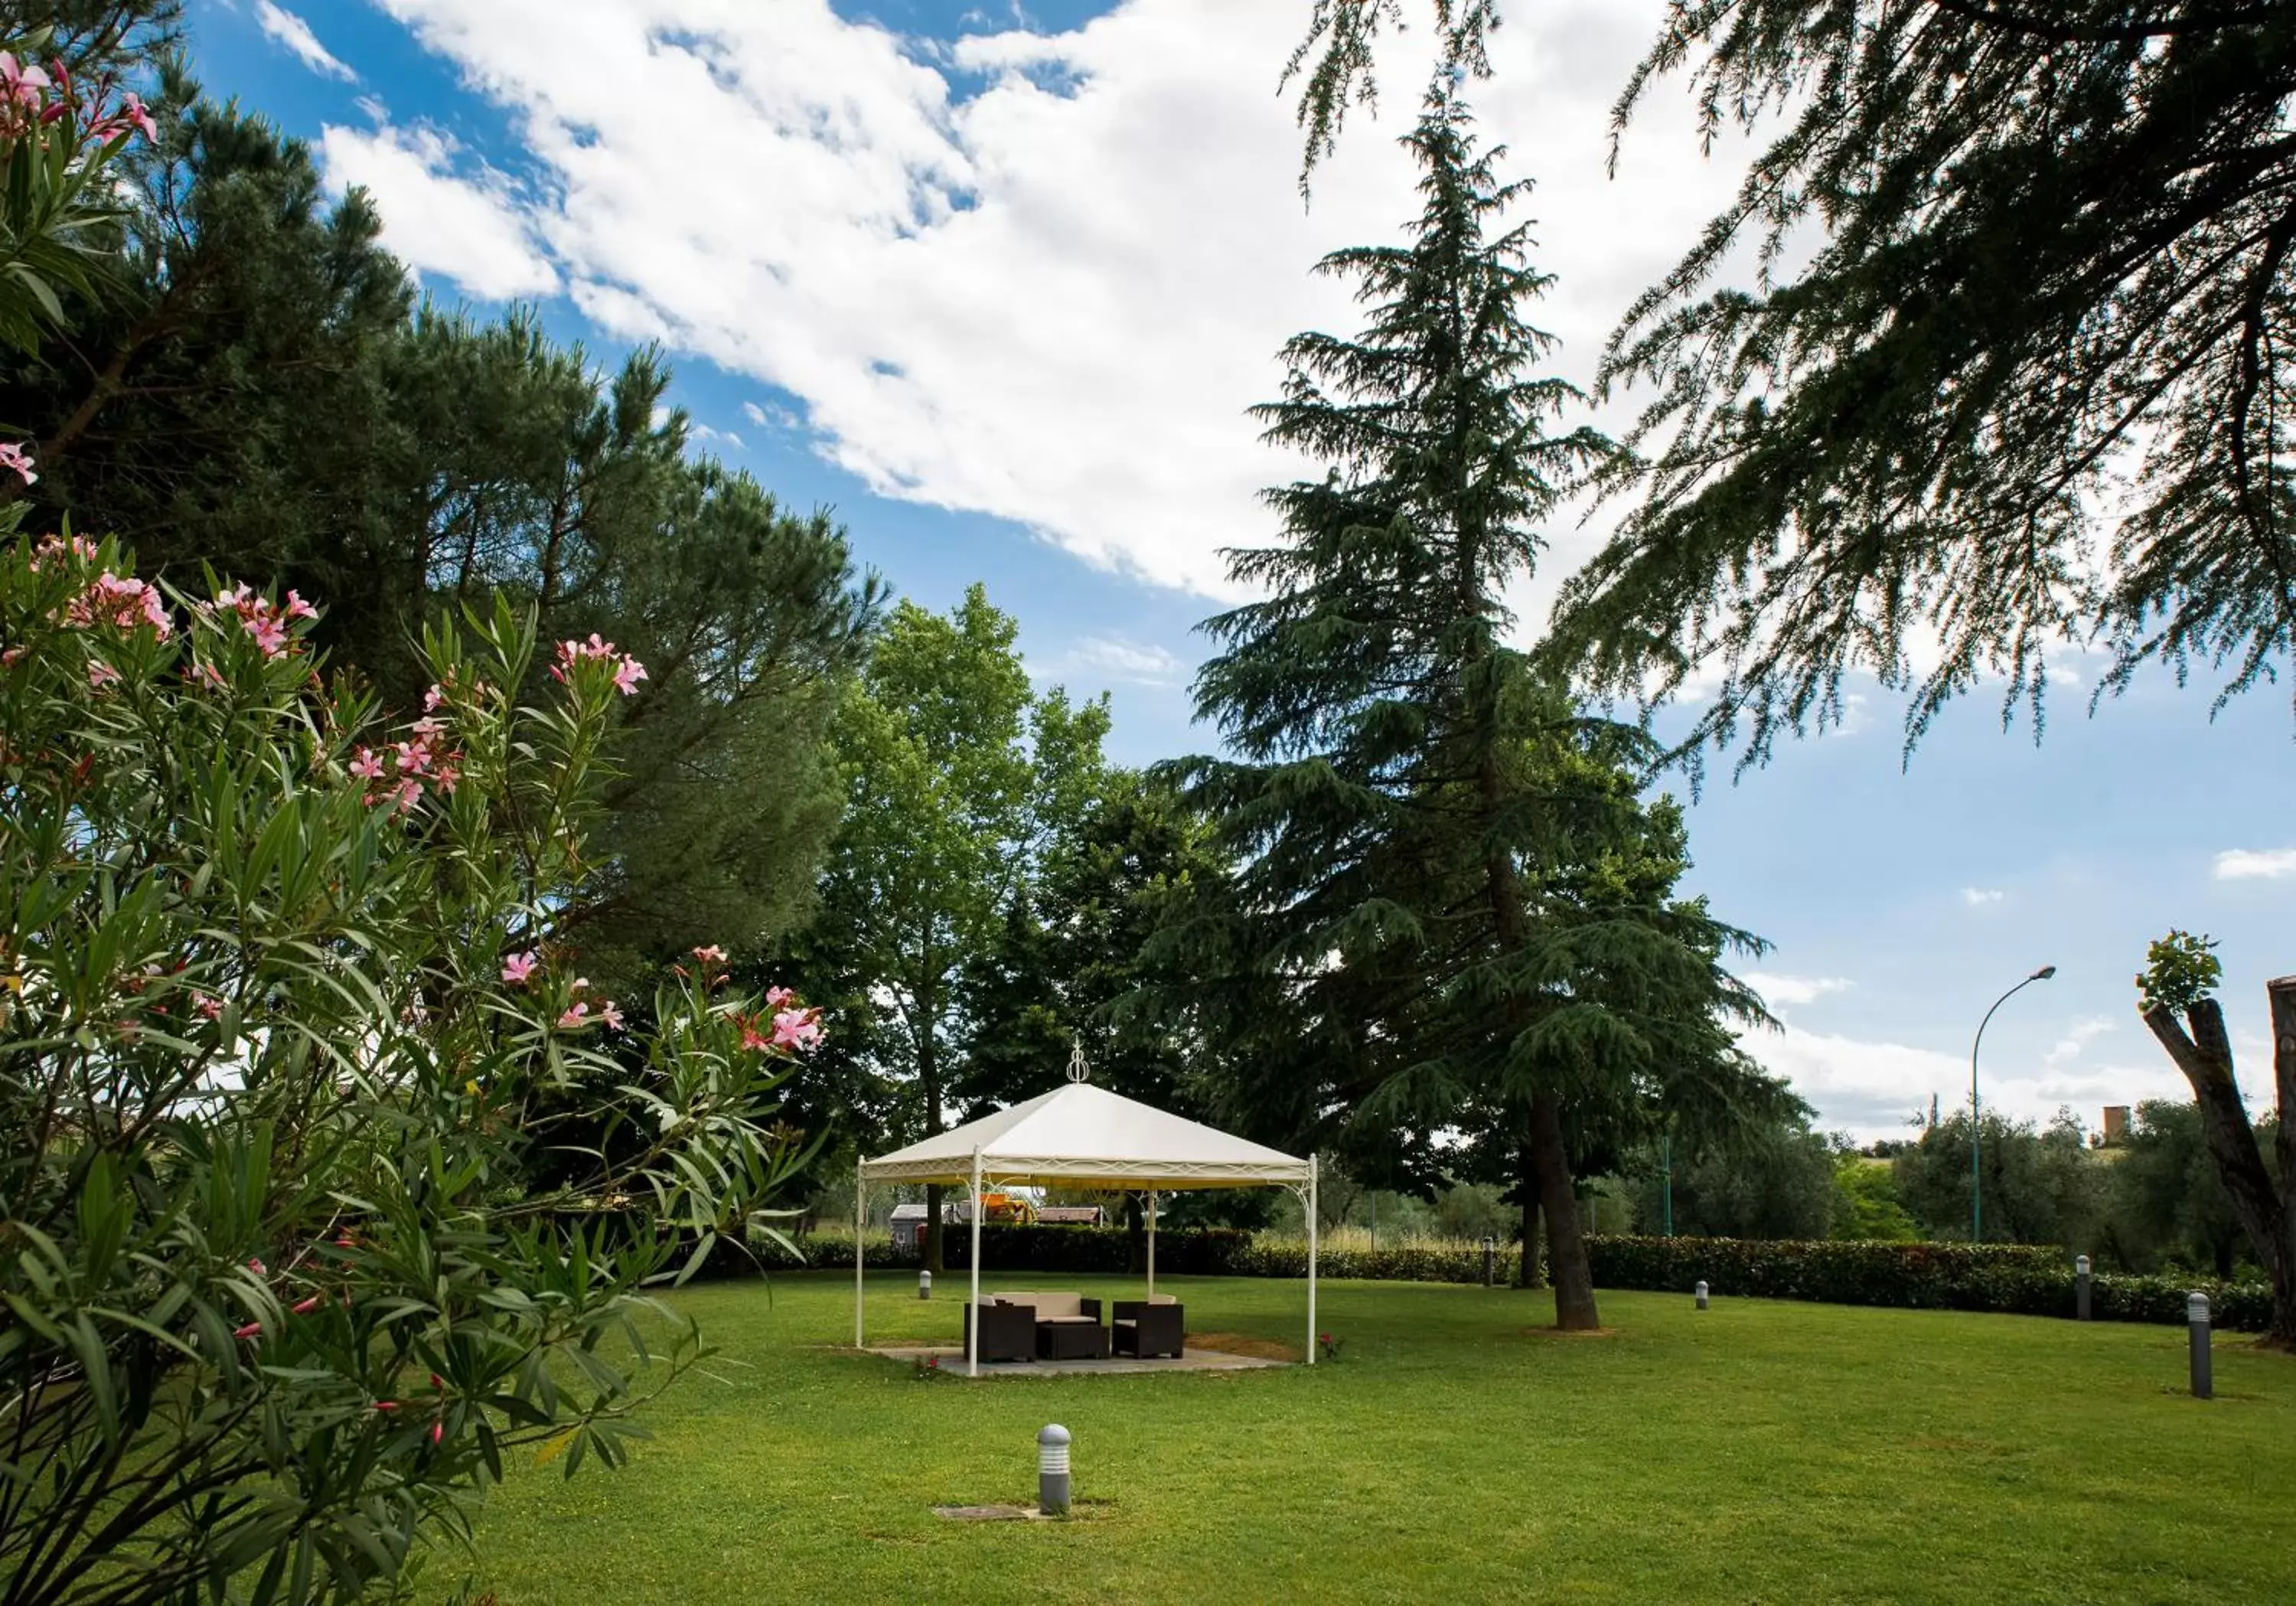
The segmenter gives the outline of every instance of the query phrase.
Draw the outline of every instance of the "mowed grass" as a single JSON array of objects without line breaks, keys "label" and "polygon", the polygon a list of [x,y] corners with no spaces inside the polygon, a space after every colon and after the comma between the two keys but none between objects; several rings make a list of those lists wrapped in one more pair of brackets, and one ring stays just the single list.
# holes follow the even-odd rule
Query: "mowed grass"
[{"label": "mowed grass", "polygon": [[[2296,1359],[2219,1338],[2213,1403],[2186,1397],[2183,1330],[1724,1299],[1698,1314],[1686,1296],[1604,1294],[1605,1337],[1550,1335],[1547,1296],[1421,1284],[1325,1284],[1319,1324],[1344,1343],[1338,1363],[1249,1372],[964,1381],[850,1353],[850,1276],[798,1274],[679,1295],[725,1360],[683,1380],[647,1419],[654,1436],[620,1472],[521,1470],[493,1496],[477,1528],[475,1577],[504,1606],[734,1606],[763,1602],[2296,1602]],[[1304,1340],[1303,1287],[1276,1281],[1168,1279],[1193,1328]],[[1032,1501],[1036,1429],[1057,1420],[1073,1431],[1078,1515],[1065,1523],[955,1523],[932,1515],[934,1504]],[[961,1295],[949,1286],[922,1305],[906,1276],[871,1280],[871,1340],[954,1339]],[[994,1281],[1136,1297],[1136,1284],[1112,1279],[1014,1275]]]}]

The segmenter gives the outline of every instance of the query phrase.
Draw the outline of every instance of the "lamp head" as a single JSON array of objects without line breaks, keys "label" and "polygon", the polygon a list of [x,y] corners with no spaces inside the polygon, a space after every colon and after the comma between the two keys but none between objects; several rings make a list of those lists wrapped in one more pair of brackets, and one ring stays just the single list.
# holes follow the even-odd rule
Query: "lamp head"
[{"label": "lamp head", "polygon": [[2054,977],[2057,968],[2053,965],[2046,965],[2037,970],[2030,979],[2038,980],[2046,980]]}]

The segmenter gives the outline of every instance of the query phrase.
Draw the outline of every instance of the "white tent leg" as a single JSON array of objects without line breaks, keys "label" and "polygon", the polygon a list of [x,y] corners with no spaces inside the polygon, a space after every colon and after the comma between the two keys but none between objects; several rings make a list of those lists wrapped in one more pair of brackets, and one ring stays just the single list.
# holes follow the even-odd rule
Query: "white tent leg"
[{"label": "white tent leg", "polygon": [[980,1337],[980,1234],[982,1215],[980,1154],[977,1147],[973,1151],[971,1186],[971,1308],[969,1316],[971,1340],[968,1346],[968,1376],[977,1378]]},{"label": "white tent leg", "polygon": [[858,1350],[864,1347],[864,1238],[865,1228],[865,1175],[857,1165],[857,1184],[854,1253],[855,1258],[855,1347]]},{"label": "white tent leg", "polygon": [[1157,1213],[1157,1192],[1152,1189],[1147,1194],[1147,1233],[1146,1264],[1148,1297],[1152,1302],[1155,1291],[1155,1255]]},{"label": "white tent leg", "polygon": [[1310,1156],[1307,1194],[1308,1265],[1308,1363],[1312,1366],[1316,1361],[1318,1328],[1316,1319],[1317,1223],[1318,1207],[1317,1190],[1318,1165],[1316,1157]]}]

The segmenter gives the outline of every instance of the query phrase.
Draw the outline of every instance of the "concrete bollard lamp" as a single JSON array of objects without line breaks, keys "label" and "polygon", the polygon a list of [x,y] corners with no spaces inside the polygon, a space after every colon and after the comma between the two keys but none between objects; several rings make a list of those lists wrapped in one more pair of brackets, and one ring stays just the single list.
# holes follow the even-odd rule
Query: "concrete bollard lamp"
[{"label": "concrete bollard lamp", "polygon": [[1039,1511],[1046,1515],[1066,1515],[1070,1504],[1070,1434],[1063,1425],[1051,1424],[1044,1427],[1037,1437],[1039,1454]]}]

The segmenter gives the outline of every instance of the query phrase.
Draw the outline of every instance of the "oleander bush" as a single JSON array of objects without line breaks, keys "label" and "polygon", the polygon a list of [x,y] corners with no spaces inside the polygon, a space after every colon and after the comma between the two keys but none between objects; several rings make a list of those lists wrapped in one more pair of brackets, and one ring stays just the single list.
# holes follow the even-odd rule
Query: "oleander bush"
[{"label": "oleander bush", "polygon": [[[510,1457],[618,1462],[631,1408],[701,1355],[697,1334],[647,1290],[698,1264],[718,1231],[769,1232],[764,1207],[798,1160],[776,1118],[786,1060],[819,1031],[808,1010],[728,990],[714,950],[665,980],[636,1027],[580,976],[564,920],[578,907],[604,744],[617,707],[644,671],[596,638],[537,655],[530,628],[505,605],[428,637],[433,689],[422,718],[389,729],[357,691],[330,682],[305,641],[311,605],[236,589],[193,596],[144,582],[117,543],[55,538],[0,550],[0,1594],[12,1606],[355,1601],[397,1585],[424,1541],[453,1535]],[[537,1149],[565,1149],[554,1188],[530,1195],[524,1182]]]}]

